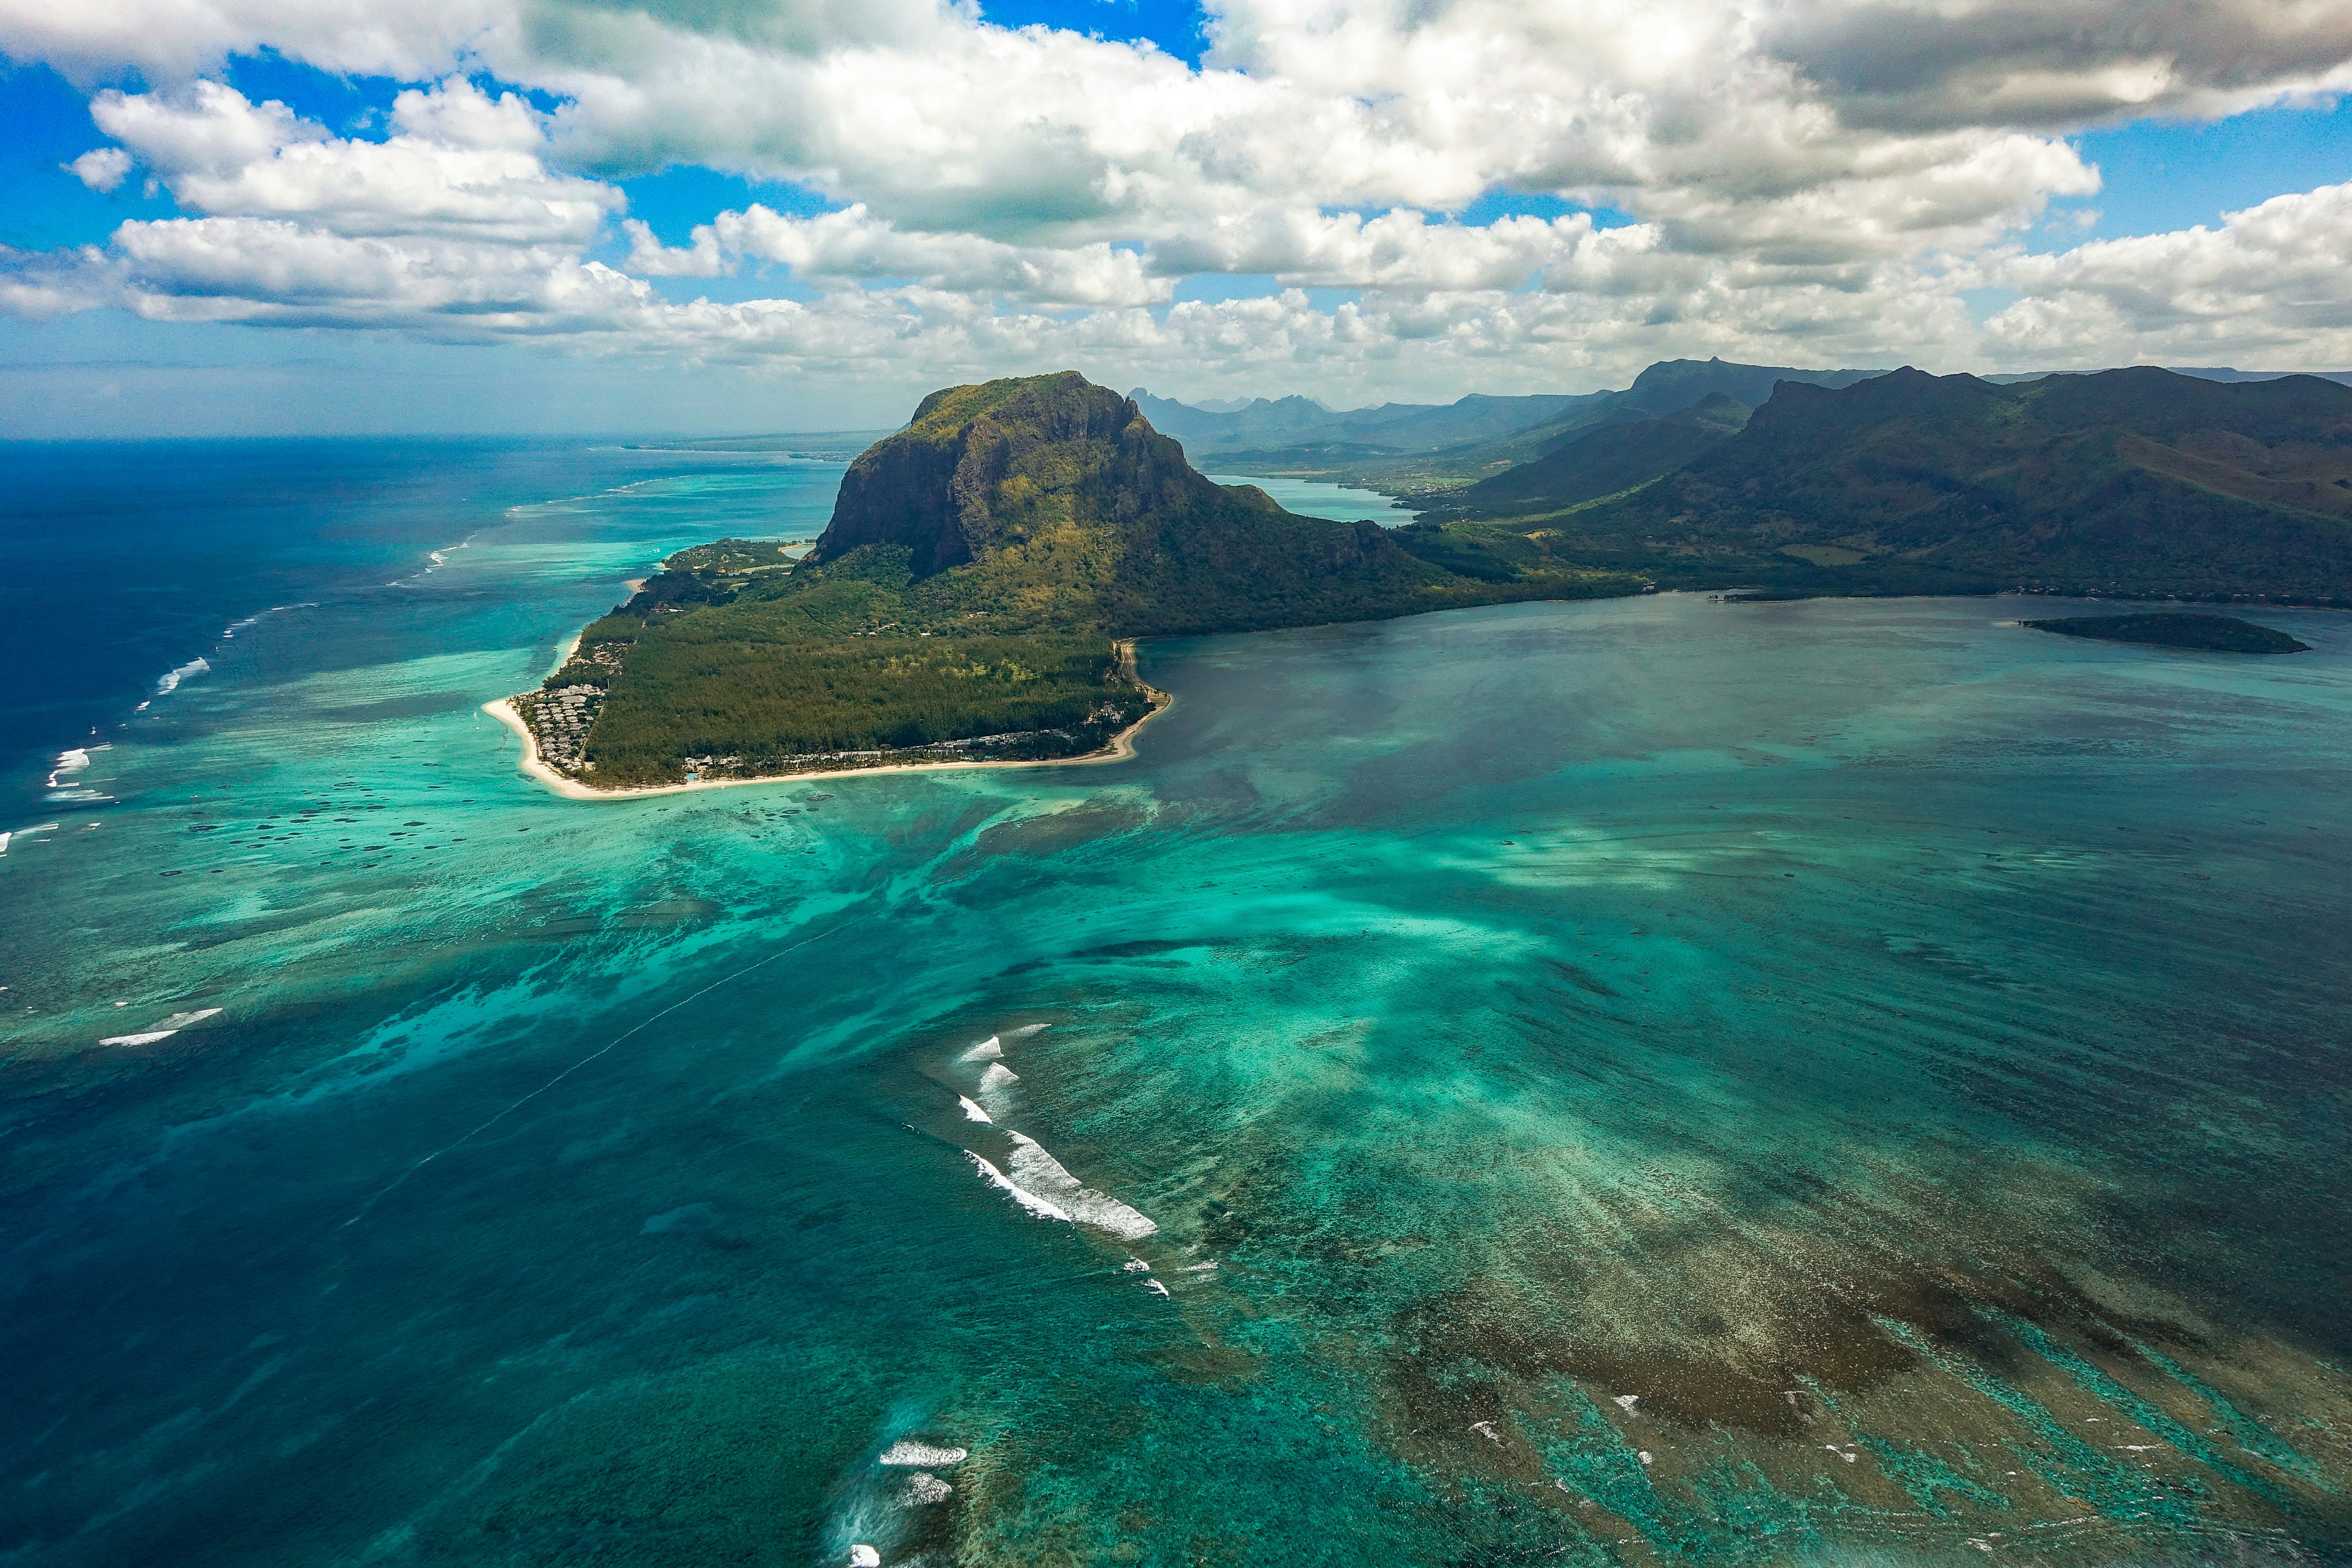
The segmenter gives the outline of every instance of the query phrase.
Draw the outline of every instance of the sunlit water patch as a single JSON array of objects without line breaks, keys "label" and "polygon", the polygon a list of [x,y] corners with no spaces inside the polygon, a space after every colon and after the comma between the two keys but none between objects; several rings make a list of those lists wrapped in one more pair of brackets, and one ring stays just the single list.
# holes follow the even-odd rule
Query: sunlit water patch
[{"label": "sunlit water patch", "polygon": [[1400,507],[1391,498],[1375,491],[1325,482],[1292,478],[1222,474],[1210,476],[1220,485],[1255,485],[1287,510],[1299,515],[1343,521],[1373,521],[1390,528],[1412,521],[1418,512]]}]

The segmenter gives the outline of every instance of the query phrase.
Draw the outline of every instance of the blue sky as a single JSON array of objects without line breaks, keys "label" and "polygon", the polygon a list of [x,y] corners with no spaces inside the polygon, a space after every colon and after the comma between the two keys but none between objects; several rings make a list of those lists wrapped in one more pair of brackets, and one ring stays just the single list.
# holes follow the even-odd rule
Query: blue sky
[{"label": "blue sky", "polygon": [[[2341,257],[2352,159],[2346,28],[2196,13],[2225,38],[2122,28],[2108,57],[2000,17],[1923,69],[1832,15],[1759,45],[1670,6],[1439,5],[1408,26],[1385,7],[1335,7],[1307,26],[1289,6],[1080,0],[943,11],[929,4],[667,4],[656,15],[551,0],[581,31],[552,54],[501,0],[384,7],[375,32],[335,31],[292,0],[256,0],[237,27],[213,34],[163,0],[127,0],[96,22],[38,0],[0,0],[0,435],[40,436],[341,428],[743,429],[877,424],[923,385],[1062,364],[1185,396],[1313,394],[1337,403],[1621,385],[1648,360],[1689,353],[1792,363],[1916,362],[1942,371],[2147,362],[2336,369],[2352,360]],[[1599,70],[1600,44],[1671,37],[1685,55]],[[2162,89],[2111,97],[2135,70]],[[2277,197],[2260,223],[2223,220]]]}]

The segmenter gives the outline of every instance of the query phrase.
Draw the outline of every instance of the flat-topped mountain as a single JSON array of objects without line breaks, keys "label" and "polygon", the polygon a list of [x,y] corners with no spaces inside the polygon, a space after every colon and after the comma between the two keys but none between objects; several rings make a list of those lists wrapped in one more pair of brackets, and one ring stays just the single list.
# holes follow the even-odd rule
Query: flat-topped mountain
[{"label": "flat-topped mountain", "polygon": [[[1068,373],[949,389],[926,397],[910,426],[864,452],[845,473],[833,520],[807,562],[820,570],[903,559],[911,601],[949,615],[986,616],[996,625],[1090,626],[1116,637],[1259,628],[1383,616],[1511,596],[1493,583],[1465,579],[1402,548],[1391,531],[1370,522],[1328,521],[1287,513],[1254,486],[1219,486],[1192,469],[1178,442],[1155,431],[1133,401]],[[1558,582],[1524,584],[1529,593],[1569,585],[1567,573]]]},{"label": "flat-topped mountain", "polygon": [[1131,399],[1066,373],[947,389],[925,398],[909,425],[863,451],[845,473],[829,527],[803,561],[780,567],[776,551],[740,540],[679,554],[629,603],[585,630],[574,658],[516,709],[565,773],[603,787],[916,762],[1045,760],[1096,752],[1150,711],[1154,700],[1115,645],[1130,637],[1316,625],[1527,598],[1592,596],[1639,591],[1642,578],[1570,566],[1537,547],[1456,552],[1418,532],[1408,541],[1372,523],[1294,516],[1253,486],[1221,487],[1192,469],[1178,442],[1156,431]]}]

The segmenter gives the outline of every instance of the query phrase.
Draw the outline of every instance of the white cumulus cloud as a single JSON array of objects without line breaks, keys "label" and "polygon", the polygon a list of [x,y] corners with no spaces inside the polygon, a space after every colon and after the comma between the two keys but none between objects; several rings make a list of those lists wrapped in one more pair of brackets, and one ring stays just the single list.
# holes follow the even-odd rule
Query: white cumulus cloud
[{"label": "white cumulus cloud", "polygon": [[[1313,390],[1332,397],[1594,385],[1667,353],[1711,353],[1781,363],[2018,366],[2168,355],[2291,365],[2352,362],[2342,189],[2286,195],[2205,228],[2030,256],[2021,240],[2057,199],[2091,196],[2101,182],[2066,134],[2137,113],[2216,114],[2352,89],[2352,0],[1216,0],[1199,68],[1138,43],[992,23],[957,0],[0,0],[0,51],[86,83],[102,146],[67,166],[94,190],[146,171],[181,216],[122,225],[104,246],[0,256],[0,308],[34,317],[110,305],[152,318],[393,330],[427,337],[937,379],[1066,363],[1206,391]],[[628,216],[617,180],[681,163],[799,184],[821,209],[799,214],[755,203],[708,214],[676,247]],[[331,128],[224,84],[225,61],[266,51],[328,70],[406,82],[381,127]],[[1181,279],[1205,273],[1273,279],[1265,298],[1180,302]],[[1463,216],[1502,191],[1547,216]],[[1979,325],[1965,298],[1990,287],[2015,299]],[[741,300],[768,278],[784,298]]]},{"label": "white cumulus cloud", "polygon": [[132,165],[131,155],[121,147],[93,149],[79,156],[64,166],[89,189],[103,193],[111,192],[120,185]]},{"label": "white cumulus cloud", "polygon": [[2250,209],[2228,214],[2218,227],[2087,243],[2054,255],[2014,257],[1990,269],[1990,276],[2026,295],[1985,323],[1988,336],[2010,351],[2063,364],[2110,363],[2118,358],[2175,363],[2252,363],[2322,367],[2352,364],[2352,288],[2347,288],[2345,258],[2352,255],[2352,183],[2276,197]]}]

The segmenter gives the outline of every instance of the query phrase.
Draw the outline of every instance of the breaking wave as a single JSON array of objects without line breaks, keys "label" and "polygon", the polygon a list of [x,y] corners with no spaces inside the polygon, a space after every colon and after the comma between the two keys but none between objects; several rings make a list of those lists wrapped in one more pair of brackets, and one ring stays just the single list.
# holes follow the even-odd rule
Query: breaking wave
[{"label": "breaking wave", "polygon": [[1131,1241],[1150,1237],[1160,1229],[1155,1222],[1129,1205],[1082,1184],[1034,1140],[1007,1129],[1015,1148],[1010,1161],[1013,1179],[1075,1221]]},{"label": "breaking wave", "polygon": [[105,743],[91,747],[69,749],[59,753],[46,782],[46,799],[50,802],[74,804],[107,801],[114,798],[100,791],[70,782],[71,776],[89,766],[91,751],[110,749]]},{"label": "breaking wave", "polygon": [[152,1044],[170,1037],[190,1025],[217,1015],[222,1010],[216,1006],[173,1014],[152,1029],[125,1035],[102,1038],[99,1043],[102,1046],[134,1047]]},{"label": "breaking wave", "polygon": [[880,1456],[878,1462],[883,1466],[929,1468],[948,1467],[960,1463],[968,1457],[968,1450],[962,1447],[942,1447],[910,1439],[903,1439],[895,1443]]},{"label": "breaking wave", "polygon": [[1004,1192],[1034,1216],[1067,1223],[1074,1223],[1072,1215],[1055,1204],[1027,1190],[1009,1178],[995,1164],[975,1152],[965,1151],[966,1154],[988,1183]]},{"label": "breaking wave", "polygon": [[236,632],[251,627],[268,616],[289,610],[310,607],[317,607],[316,602],[303,602],[295,604],[271,606],[263,611],[230,624],[222,633],[222,640],[233,640]]}]

